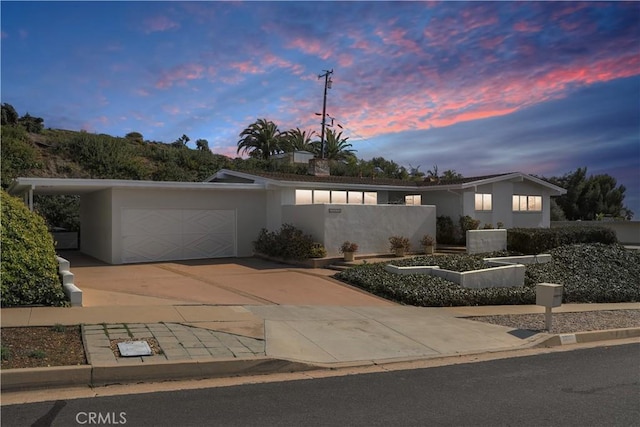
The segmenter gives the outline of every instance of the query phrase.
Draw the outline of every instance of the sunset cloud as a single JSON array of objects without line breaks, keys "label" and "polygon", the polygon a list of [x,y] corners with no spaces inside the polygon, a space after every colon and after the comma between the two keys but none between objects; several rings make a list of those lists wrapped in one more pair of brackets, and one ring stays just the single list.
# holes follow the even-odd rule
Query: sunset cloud
[{"label": "sunset cloud", "polygon": [[[637,100],[640,95],[640,2],[355,2],[111,2],[7,2],[2,2],[2,101],[44,118],[47,126],[66,128],[85,126],[92,131],[123,135],[127,133],[120,118],[126,110],[126,127],[141,132],[150,140],[170,142],[186,132],[194,140],[206,138],[215,152],[235,155],[238,133],[258,117],[268,117],[284,129],[298,127],[319,132],[325,82],[317,76],[331,69],[333,86],[327,93],[327,112],[341,125],[360,156],[383,156],[415,164],[440,162],[467,174],[528,168],[526,172],[552,174],[583,166],[617,169],[629,187],[632,167],[639,169],[640,123]],[[73,27],[59,26],[70,16],[76,17]],[[640,190],[635,191],[638,207],[640,214]],[[603,154],[602,144],[612,148]]]}]

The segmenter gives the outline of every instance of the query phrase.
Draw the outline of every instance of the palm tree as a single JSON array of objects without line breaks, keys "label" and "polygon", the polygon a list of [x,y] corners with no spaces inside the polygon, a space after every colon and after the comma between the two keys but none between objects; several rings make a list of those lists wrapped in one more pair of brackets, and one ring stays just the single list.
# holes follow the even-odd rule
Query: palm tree
[{"label": "palm tree", "polygon": [[267,160],[273,154],[281,152],[285,134],[279,131],[277,125],[273,122],[266,119],[259,119],[243,130],[239,135],[241,138],[238,142],[238,146],[237,153],[248,153],[250,157],[255,157]]},{"label": "palm tree", "polygon": [[[331,129],[327,129],[326,133],[325,148],[325,158],[331,160],[347,160],[352,157],[354,157],[355,150],[350,149],[353,144],[347,143],[348,137],[342,138],[342,132],[336,133]],[[313,143],[314,149],[314,153],[321,158],[321,141],[316,141]]]},{"label": "palm tree", "polygon": [[298,128],[294,128],[283,134],[287,142],[287,151],[294,151],[299,150],[313,152],[313,145],[311,142],[311,138],[316,131],[306,132],[308,131],[302,131]]}]

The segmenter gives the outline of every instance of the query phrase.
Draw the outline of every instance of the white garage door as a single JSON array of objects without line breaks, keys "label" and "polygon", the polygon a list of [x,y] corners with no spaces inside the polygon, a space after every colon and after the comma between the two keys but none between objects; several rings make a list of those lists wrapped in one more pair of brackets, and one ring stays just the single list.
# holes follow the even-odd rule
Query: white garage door
[{"label": "white garage door", "polygon": [[234,210],[161,209],[145,209],[123,208],[121,217],[122,231],[122,262],[126,263],[228,257],[236,256],[236,216]]}]

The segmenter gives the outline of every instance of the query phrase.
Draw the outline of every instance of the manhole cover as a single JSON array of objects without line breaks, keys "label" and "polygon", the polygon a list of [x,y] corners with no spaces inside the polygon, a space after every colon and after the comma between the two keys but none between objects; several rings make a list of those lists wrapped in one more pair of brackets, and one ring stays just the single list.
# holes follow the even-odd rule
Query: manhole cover
[{"label": "manhole cover", "polygon": [[129,341],[121,342],[117,344],[120,354],[124,357],[147,356],[152,355],[152,351],[147,341],[139,340],[141,341]]}]

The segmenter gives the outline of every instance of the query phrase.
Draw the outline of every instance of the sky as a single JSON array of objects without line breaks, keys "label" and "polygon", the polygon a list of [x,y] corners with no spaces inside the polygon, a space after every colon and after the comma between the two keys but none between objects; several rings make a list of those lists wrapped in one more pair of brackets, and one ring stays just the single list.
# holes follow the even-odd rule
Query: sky
[{"label": "sky", "polygon": [[136,130],[147,140],[173,142],[185,133],[191,140],[206,139],[213,152],[235,157],[240,132],[259,118],[271,119],[282,131],[297,128],[320,133],[325,70],[333,70],[331,88],[327,92],[327,112],[362,160],[382,156],[408,168],[451,170],[470,176],[517,171],[542,176],[560,176],[585,166],[588,174],[609,174],[627,188],[625,203],[640,218],[640,2],[210,2],[1,2],[1,101],[13,105],[18,113],[42,117],[46,127],[93,132],[121,136]]}]

